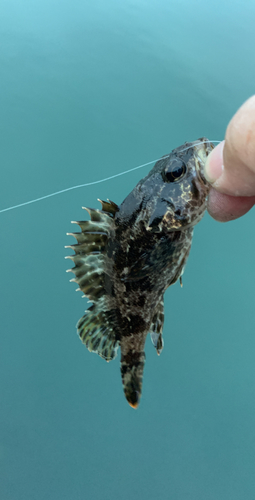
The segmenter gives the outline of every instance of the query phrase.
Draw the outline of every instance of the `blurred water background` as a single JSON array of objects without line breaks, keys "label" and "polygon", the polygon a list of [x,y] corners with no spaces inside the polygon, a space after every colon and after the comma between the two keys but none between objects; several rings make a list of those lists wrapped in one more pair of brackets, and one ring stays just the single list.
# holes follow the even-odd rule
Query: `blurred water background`
[{"label": "blurred water background", "polygon": [[[226,224],[216,223],[207,214],[196,229],[192,250],[184,276],[184,289],[177,284],[167,291],[165,303],[164,351],[159,359],[148,338],[142,401],[137,412],[128,406],[122,393],[118,359],[109,364],[87,351],[76,335],[75,324],[86,308],[86,302],[68,281],[65,245],[73,240],[65,234],[73,229],[70,221],[84,218],[83,206],[99,207],[98,198],[121,202],[151,166],[121,177],[1,214],[1,336],[0,487],[2,500],[99,500],[155,500],[253,500],[255,496],[255,399],[254,210],[240,220]],[[254,93],[255,4],[251,1],[125,0],[72,0],[2,0],[0,6],[0,148],[1,160],[0,209],[74,185],[98,180],[157,158],[185,142],[204,136],[222,140],[229,119],[244,100]]]}]

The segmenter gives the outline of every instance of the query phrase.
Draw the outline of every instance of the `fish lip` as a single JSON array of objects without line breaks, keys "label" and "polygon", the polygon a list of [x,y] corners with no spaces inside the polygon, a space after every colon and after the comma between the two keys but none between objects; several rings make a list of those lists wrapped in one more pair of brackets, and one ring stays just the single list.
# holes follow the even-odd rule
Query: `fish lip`
[{"label": "fish lip", "polygon": [[202,172],[201,166],[202,168],[201,162],[202,161],[198,160],[200,168],[200,170],[197,170],[197,176],[200,182],[205,186],[209,186],[209,184]]},{"label": "fish lip", "polygon": [[203,185],[207,187],[209,184],[205,177],[203,173],[204,169],[204,166],[201,159],[200,159],[198,155],[197,160],[199,168],[196,168],[196,172],[198,179]]},{"label": "fish lip", "polygon": [[[214,147],[213,143],[209,142],[203,142],[198,148],[197,154],[195,155],[196,159],[196,173],[199,179],[203,184],[207,186],[209,184],[208,183],[204,175],[204,171],[205,161],[208,156],[210,153],[214,148]],[[199,153],[199,152],[199,148],[203,149],[202,158]]]}]

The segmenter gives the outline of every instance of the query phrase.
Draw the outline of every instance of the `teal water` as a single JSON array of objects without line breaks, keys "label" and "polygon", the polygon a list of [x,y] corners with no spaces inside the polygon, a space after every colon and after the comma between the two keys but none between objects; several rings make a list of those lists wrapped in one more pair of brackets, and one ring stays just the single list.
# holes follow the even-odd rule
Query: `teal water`
[{"label": "teal water", "polygon": [[[206,216],[196,229],[193,246],[185,274],[183,290],[177,284],[167,291],[165,303],[164,351],[158,358],[148,338],[143,393],[140,408],[136,412],[128,406],[122,393],[118,359],[109,364],[87,351],[76,335],[75,324],[86,308],[86,303],[68,281],[65,245],[72,241],[64,234],[73,230],[70,221],[84,218],[83,206],[100,207],[96,198],[110,198],[119,204],[150,167],[145,168],[121,177],[1,214],[1,334],[0,489],[3,500],[71,500],[75,499],[138,500],[253,500],[255,496],[255,381],[254,232],[254,211],[237,221],[222,225]],[[71,186],[110,176],[159,157],[185,142],[203,136],[222,140],[229,119],[243,101],[254,93],[255,3],[250,1],[193,1],[115,1],[3,0],[0,7],[0,116],[1,166],[0,209]]]}]

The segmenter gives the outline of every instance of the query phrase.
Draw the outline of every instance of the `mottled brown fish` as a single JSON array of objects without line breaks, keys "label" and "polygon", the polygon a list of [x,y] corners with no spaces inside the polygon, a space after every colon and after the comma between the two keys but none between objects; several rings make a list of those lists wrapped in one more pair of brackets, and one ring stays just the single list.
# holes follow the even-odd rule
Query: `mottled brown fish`
[{"label": "mottled brown fish", "polygon": [[77,325],[78,333],[89,351],[95,352],[108,361],[116,357],[119,345],[121,349],[121,373],[124,392],[127,400],[134,409],[138,406],[142,388],[142,382],[145,359],[144,347],[147,334],[150,333],[152,342],[159,355],[164,347],[162,335],[164,316],[163,295],[167,288],[181,278],[191,246],[194,225],[200,221],[206,209],[206,201],[209,187],[203,175],[203,168],[207,156],[214,146],[205,137],[196,141],[182,145],[158,161],[146,177],[141,180],[120,206],[110,201],[101,201],[102,210],[86,209],[92,220],[76,222],[81,228],[80,233],[68,233],[76,238],[77,244],[69,246],[76,253],[70,257],[76,266],[71,270],[75,275],[74,281],[78,284],[79,288],[92,303]]}]

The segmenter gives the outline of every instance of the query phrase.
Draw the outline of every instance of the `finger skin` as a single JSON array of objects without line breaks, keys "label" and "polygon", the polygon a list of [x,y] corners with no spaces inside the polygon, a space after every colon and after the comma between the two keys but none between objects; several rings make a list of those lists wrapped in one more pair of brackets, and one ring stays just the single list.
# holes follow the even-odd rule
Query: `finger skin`
[{"label": "finger skin", "polygon": [[226,221],[233,220],[243,215],[248,212],[255,202],[255,96],[253,96],[241,106],[230,122],[227,128],[225,140],[215,148],[209,156],[205,169],[205,175],[214,188],[210,190],[208,202],[208,211],[217,221]]},{"label": "finger skin", "polygon": [[244,215],[252,208],[255,203],[255,196],[249,197],[239,197],[231,196],[224,194],[220,193],[213,188],[210,189],[208,200],[208,206],[207,208],[210,215],[216,220],[220,222],[227,222],[238,218]]},{"label": "finger skin", "polygon": [[243,104],[243,106],[237,112],[229,123],[226,133],[225,144],[223,151],[223,160],[224,168],[222,176],[218,183],[220,184],[215,186],[222,192],[236,196],[251,196],[255,195],[255,95]]}]

